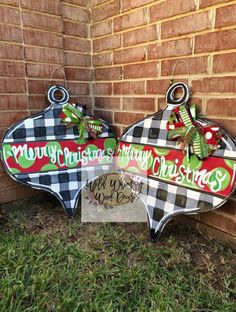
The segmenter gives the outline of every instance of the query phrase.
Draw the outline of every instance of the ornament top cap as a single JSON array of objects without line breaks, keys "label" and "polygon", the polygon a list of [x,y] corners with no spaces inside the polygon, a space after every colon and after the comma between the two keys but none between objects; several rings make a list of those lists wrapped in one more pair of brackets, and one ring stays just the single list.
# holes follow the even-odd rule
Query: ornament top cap
[{"label": "ornament top cap", "polygon": [[[68,90],[64,87],[60,85],[52,85],[54,86],[50,86],[49,91],[48,89],[47,97],[50,103],[53,104],[58,104],[63,105],[67,103],[68,103],[70,96]],[[59,98],[58,96],[59,94],[60,96]],[[57,97],[56,95],[57,94]]]},{"label": "ornament top cap", "polygon": [[[176,82],[178,83],[173,83],[168,89],[166,93],[166,101],[168,105],[170,105],[179,106],[187,103],[190,97],[190,89],[186,84],[181,82]],[[181,89],[182,91],[182,95],[180,98],[176,98],[175,95],[175,93],[177,89]]]}]

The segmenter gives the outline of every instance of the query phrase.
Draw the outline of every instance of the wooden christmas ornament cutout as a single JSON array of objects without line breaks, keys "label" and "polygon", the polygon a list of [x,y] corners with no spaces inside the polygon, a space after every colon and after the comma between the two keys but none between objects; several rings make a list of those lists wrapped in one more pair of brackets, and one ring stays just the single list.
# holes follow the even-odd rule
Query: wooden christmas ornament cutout
[{"label": "wooden christmas ornament cutout", "polygon": [[81,190],[87,181],[102,174],[112,166],[111,158],[115,154],[116,140],[115,134],[108,123],[100,119],[86,115],[84,107],[78,104],[69,104],[69,93],[67,89],[60,85],[52,85],[48,91],[48,99],[51,105],[46,109],[19,122],[8,129],[2,140],[2,160],[7,173],[15,180],[33,188],[40,189],[50,192],[57,197],[69,215],[73,216],[75,213]]},{"label": "wooden christmas ornament cutout", "polygon": [[[188,106],[190,95],[190,88],[184,83],[174,83],[168,89],[166,95],[167,106],[163,110],[145,118],[128,127],[119,140],[118,149],[118,167],[125,172],[135,174],[141,178],[143,182],[147,184],[147,193],[139,196],[146,208],[150,229],[150,236],[153,241],[157,240],[167,222],[176,215],[198,213],[215,209],[219,207],[227,200],[234,190],[236,179],[236,146],[232,138],[217,125],[207,120],[197,118],[194,106]],[[180,97],[176,98],[177,89],[181,93]]]}]

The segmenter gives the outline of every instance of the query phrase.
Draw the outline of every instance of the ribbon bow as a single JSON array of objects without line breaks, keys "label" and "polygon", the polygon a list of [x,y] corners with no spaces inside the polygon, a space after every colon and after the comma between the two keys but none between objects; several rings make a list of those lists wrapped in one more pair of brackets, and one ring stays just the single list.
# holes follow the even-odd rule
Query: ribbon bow
[{"label": "ribbon bow", "polygon": [[173,110],[167,124],[168,136],[168,140],[173,140],[177,139],[180,146],[184,153],[188,153],[187,154],[188,161],[190,152],[197,155],[201,159],[207,158],[209,156],[217,149],[219,148],[219,143],[221,139],[222,135],[220,128],[212,125],[202,126],[196,122],[196,108],[194,104],[189,108],[183,105],[173,109]]},{"label": "ribbon bow", "polygon": [[79,142],[82,143],[86,142],[89,136],[90,136],[95,139],[96,139],[98,135],[102,133],[102,121],[89,116],[85,114],[83,107],[84,106],[77,106],[74,104],[67,103],[63,108],[61,115],[60,113],[61,122],[67,126],[69,128],[75,126],[77,126],[79,134]]}]

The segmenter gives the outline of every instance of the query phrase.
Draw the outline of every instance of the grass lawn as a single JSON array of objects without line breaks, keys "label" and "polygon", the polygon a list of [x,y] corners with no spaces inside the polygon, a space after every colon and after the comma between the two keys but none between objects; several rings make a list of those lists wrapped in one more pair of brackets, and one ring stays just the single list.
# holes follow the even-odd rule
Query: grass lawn
[{"label": "grass lawn", "polygon": [[220,311],[225,312],[236,312],[235,267],[236,256],[232,251],[184,226],[173,223],[166,227],[159,243],[154,244],[149,241],[146,224],[81,224],[78,216],[73,219],[68,218],[57,202],[50,195],[43,195],[33,199],[2,205],[2,216],[0,220],[1,241],[0,248],[0,312],[49,311],[63,312],[90,311],[146,311],[151,312],[164,311],[189,312],[193,311],[212,312]]}]

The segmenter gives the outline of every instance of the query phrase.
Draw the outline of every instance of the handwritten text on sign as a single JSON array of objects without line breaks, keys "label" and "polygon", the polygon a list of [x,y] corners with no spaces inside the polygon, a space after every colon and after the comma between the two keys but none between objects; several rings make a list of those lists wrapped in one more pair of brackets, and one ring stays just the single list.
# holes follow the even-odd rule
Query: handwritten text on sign
[{"label": "handwritten text on sign", "polygon": [[75,141],[72,140],[44,142],[29,142],[9,144],[3,144],[3,157],[8,169],[12,173],[29,173],[54,170],[71,168],[85,166],[90,166],[106,162],[111,162],[115,151],[116,142],[114,138],[108,138],[104,139],[90,140],[89,143],[79,144]]},{"label": "handwritten text on sign", "polygon": [[130,144],[121,142],[118,151],[118,166],[129,172],[134,172],[138,174],[144,174],[148,176],[172,182],[172,183],[195,189],[199,189],[205,191],[224,196],[229,196],[232,191],[235,181],[236,165],[236,161],[214,157],[210,157],[205,160],[201,160],[195,155],[191,155],[189,162],[181,150],[170,150],[161,148],[157,148],[135,144]]}]

